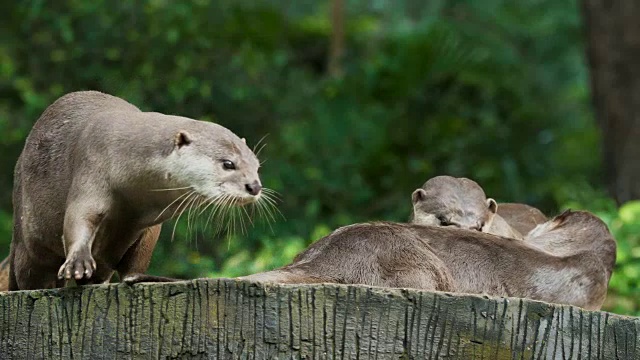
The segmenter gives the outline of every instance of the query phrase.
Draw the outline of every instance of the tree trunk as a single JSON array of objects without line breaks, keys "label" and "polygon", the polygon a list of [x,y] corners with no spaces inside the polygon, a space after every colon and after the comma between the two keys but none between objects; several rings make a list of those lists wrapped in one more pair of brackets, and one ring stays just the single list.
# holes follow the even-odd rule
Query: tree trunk
[{"label": "tree trunk", "polygon": [[640,2],[636,0],[581,0],[587,41],[587,56],[590,67],[592,95],[597,120],[602,132],[603,139],[603,158],[609,191],[619,204],[634,199],[640,199],[640,141]]},{"label": "tree trunk", "polygon": [[335,77],[341,76],[343,72],[342,67],[342,60],[344,52],[345,32],[345,7],[344,0],[331,0],[331,12],[330,16],[332,31],[330,42],[330,47],[328,57],[327,69],[330,76]]},{"label": "tree trunk", "polygon": [[0,294],[0,359],[23,359],[57,358],[70,359],[190,358],[237,359],[324,359],[328,358],[427,359],[445,358],[452,359],[561,359],[589,358],[606,359],[640,359],[640,319],[520,299],[491,299],[470,295],[455,295],[422,291],[338,285],[263,285],[227,279],[210,279],[163,284],[105,285],[57,290],[27,291]]}]

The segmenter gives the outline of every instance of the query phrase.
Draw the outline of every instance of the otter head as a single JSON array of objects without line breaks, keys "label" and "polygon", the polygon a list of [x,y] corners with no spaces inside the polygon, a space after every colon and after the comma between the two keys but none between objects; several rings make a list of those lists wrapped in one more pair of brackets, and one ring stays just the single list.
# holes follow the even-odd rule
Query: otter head
[{"label": "otter head", "polygon": [[466,178],[457,178],[449,176],[437,176],[427,181],[422,187],[415,190],[412,194],[413,212],[410,222],[421,225],[444,226],[453,226],[465,229],[487,232],[497,211],[497,204],[495,200],[487,198],[481,187],[475,182]]},{"label": "otter head", "polygon": [[166,157],[166,176],[175,187],[188,187],[196,193],[209,201],[224,201],[231,205],[243,205],[257,201],[261,195],[262,186],[258,173],[260,164],[255,154],[246,144],[245,140],[238,137],[228,129],[213,123],[198,122],[193,124],[194,128],[179,129],[175,132],[171,151]]}]

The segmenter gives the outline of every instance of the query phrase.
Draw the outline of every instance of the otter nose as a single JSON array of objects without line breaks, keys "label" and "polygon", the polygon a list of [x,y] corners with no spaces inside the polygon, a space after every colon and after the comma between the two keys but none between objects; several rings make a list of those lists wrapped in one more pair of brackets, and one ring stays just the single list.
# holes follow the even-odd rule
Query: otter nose
[{"label": "otter nose", "polygon": [[249,194],[255,196],[259,194],[261,190],[261,184],[257,181],[252,182],[254,183],[249,184],[245,184],[245,188]]}]

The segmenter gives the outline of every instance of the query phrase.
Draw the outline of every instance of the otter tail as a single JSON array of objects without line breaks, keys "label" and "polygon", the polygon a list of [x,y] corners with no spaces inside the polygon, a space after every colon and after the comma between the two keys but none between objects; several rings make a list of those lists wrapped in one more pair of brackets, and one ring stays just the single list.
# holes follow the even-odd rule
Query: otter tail
[{"label": "otter tail", "polygon": [[235,278],[239,280],[246,280],[254,282],[276,283],[285,284],[308,284],[330,282],[330,280],[310,276],[303,274],[297,274],[297,273],[282,269],[283,270],[274,270]]},{"label": "otter tail", "polygon": [[565,211],[549,220],[543,223],[539,224],[533,229],[525,236],[525,240],[534,241],[533,239],[541,237],[546,235],[564,225],[571,216],[576,213],[570,209],[566,209]]},{"label": "otter tail", "polygon": [[543,224],[539,225],[526,236],[526,242],[557,256],[571,256],[585,251],[595,253],[600,259],[610,277],[616,259],[616,243],[606,224],[597,216],[587,211],[573,211],[569,209]]}]

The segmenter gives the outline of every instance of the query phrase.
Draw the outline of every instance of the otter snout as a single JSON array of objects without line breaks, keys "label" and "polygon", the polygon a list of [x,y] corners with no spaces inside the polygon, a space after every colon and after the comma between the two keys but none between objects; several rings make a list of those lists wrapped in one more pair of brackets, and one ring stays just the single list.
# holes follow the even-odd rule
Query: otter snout
[{"label": "otter snout", "polygon": [[245,184],[245,188],[248,193],[254,196],[258,195],[260,192],[262,188],[261,184],[257,180],[252,183],[249,183]]}]

